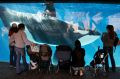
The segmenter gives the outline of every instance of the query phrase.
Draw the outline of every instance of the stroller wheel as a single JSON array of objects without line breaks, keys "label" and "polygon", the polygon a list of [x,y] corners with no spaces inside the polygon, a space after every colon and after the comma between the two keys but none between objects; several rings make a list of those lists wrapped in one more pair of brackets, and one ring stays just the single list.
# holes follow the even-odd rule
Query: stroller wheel
[{"label": "stroller wheel", "polygon": [[105,71],[103,74],[104,77],[107,77],[108,75]]},{"label": "stroller wheel", "polygon": [[93,77],[97,77],[97,76],[96,72],[94,75],[93,73]]},{"label": "stroller wheel", "polygon": [[91,67],[90,66],[86,66],[85,69],[87,71],[91,71]]}]

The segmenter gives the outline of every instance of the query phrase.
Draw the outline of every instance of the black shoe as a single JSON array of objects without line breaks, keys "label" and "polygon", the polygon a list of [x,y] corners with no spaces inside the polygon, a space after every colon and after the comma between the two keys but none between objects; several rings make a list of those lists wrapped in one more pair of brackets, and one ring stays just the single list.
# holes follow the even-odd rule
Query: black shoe
[{"label": "black shoe", "polygon": [[21,72],[15,74],[20,75],[23,73]]},{"label": "black shoe", "polygon": [[27,68],[23,70],[25,71],[23,72],[26,72],[30,69]]},{"label": "black shoe", "polygon": [[109,72],[109,69],[104,70],[107,72]]},{"label": "black shoe", "polygon": [[116,69],[112,69],[112,72],[116,72]]}]

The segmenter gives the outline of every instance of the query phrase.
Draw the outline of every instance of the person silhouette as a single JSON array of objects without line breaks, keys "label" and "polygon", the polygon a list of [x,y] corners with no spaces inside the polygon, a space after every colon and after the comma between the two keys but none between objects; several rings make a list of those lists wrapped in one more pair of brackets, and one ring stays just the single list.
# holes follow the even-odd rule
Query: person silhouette
[{"label": "person silhouette", "polygon": [[115,31],[114,32],[114,28],[113,25],[107,25],[106,30],[107,28],[107,32],[104,32],[102,35],[101,39],[103,43],[103,49],[106,51],[105,56],[106,56],[105,63],[105,68],[106,72],[109,72],[109,65],[108,60],[108,56],[110,56],[110,58],[112,66],[112,70],[113,72],[116,71],[116,67],[115,62],[113,55],[113,48],[115,44],[116,40],[115,42],[116,38],[118,38],[118,37]]},{"label": "person silhouette", "polygon": [[81,42],[78,40],[76,40],[75,43],[75,47],[72,53],[72,62],[73,70],[75,71],[74,74],[75,75],[77,75],[79,71],[79,75],[82,76],[83,76],[83,74],[84,68],[83,68],[85,64],[84,55],[85,57],[85,52],[84,48],[81,48]]},{"label": "person silhouette", "polygon": [[46,1],[45,3],[46,7],[44,12],[46,13],[43,13],[47,16],[56,17],[56,11],[54,5],[55,4],[51,1]]}]

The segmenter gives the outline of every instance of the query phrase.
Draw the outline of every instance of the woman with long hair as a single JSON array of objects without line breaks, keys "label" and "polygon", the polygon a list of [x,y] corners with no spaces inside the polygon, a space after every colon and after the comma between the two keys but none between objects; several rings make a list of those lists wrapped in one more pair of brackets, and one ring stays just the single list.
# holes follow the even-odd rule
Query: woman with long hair
[{"label": "woman with long hair", "polygon": [[73,70],[75,71],[74,74],[75,75],[77,75],[79,71],[79,75],[82,76],[83,76],[83,72],[84,68],[83,68],[85,65],[85,59],[84,61],[85,52],[84,48],[81,47],[81,42],[78,40],[76,40],[75,43],[75,47],[72,53],[72,62]]},{"label": "woman with long hair", "polygon": [[14,67],[15,69],[16,65],[16,54],[14,49],[15,47],[15,42],[13,37],[13,33],[14,35],[16,28],[17,30],[17,24],[15,23],[13,23],[11,28],[10,28],[8,36],[9,36],[9,42],[10,56],[10,67]]},{"label": "woman with long hair", "polygon": [[[27,45],[32,45],[33,43],[28,40],[26,35],[24,31],[25,29],[25,25],[22,23],[21,22],[18,26],[18,30],[16,30],[16,32],[14,34],[15,45],[15,49],[17,57],[16,64],[16,72],[17,74],[21,74],[21,72],[28,70],[28,65],[26,61],[25,47]],[[24,68],[24,69],[21,68],[20,63],[21,57],[22,57]]]}]

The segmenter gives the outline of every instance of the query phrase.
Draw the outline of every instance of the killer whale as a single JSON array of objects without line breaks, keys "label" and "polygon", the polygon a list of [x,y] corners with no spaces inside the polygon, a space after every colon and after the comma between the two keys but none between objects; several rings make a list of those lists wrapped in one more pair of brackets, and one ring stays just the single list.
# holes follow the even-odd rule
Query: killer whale
[{"label": "killer whale", "polygon": [[[8,8],[6,8],[2,6],[0,6],[0,18],[1,18],[3,23],[5,27],[9,29],[10,27],[10,23],[14,21],[17,22],[23,23],[27,26],[26,27],[32,36],[35,41],[43,43],[53,44],[57,45],[62,44],[73,45],[75,40],[80,39],[86,37],[87,40],[88,35],[91,36],[96,36],[98,38],[99,35],[100,37],[100,33],[98,31],[92,30],[87,30],[87,31],[81,28],[78,29],[78,32],[74,32],[74,29],[71,27],[72,25],[69,27],[67,26],[71,25],[63,21],[56,18],[42,16],[42,14],[38,13],[34,14],[30,13],[18,12],[14,10],[12,10]],[[91,41],[88,42],[91,43]],[[84,34],[82,33],[85,32]],[[92,39],[93,40],[95,37]]]}]

